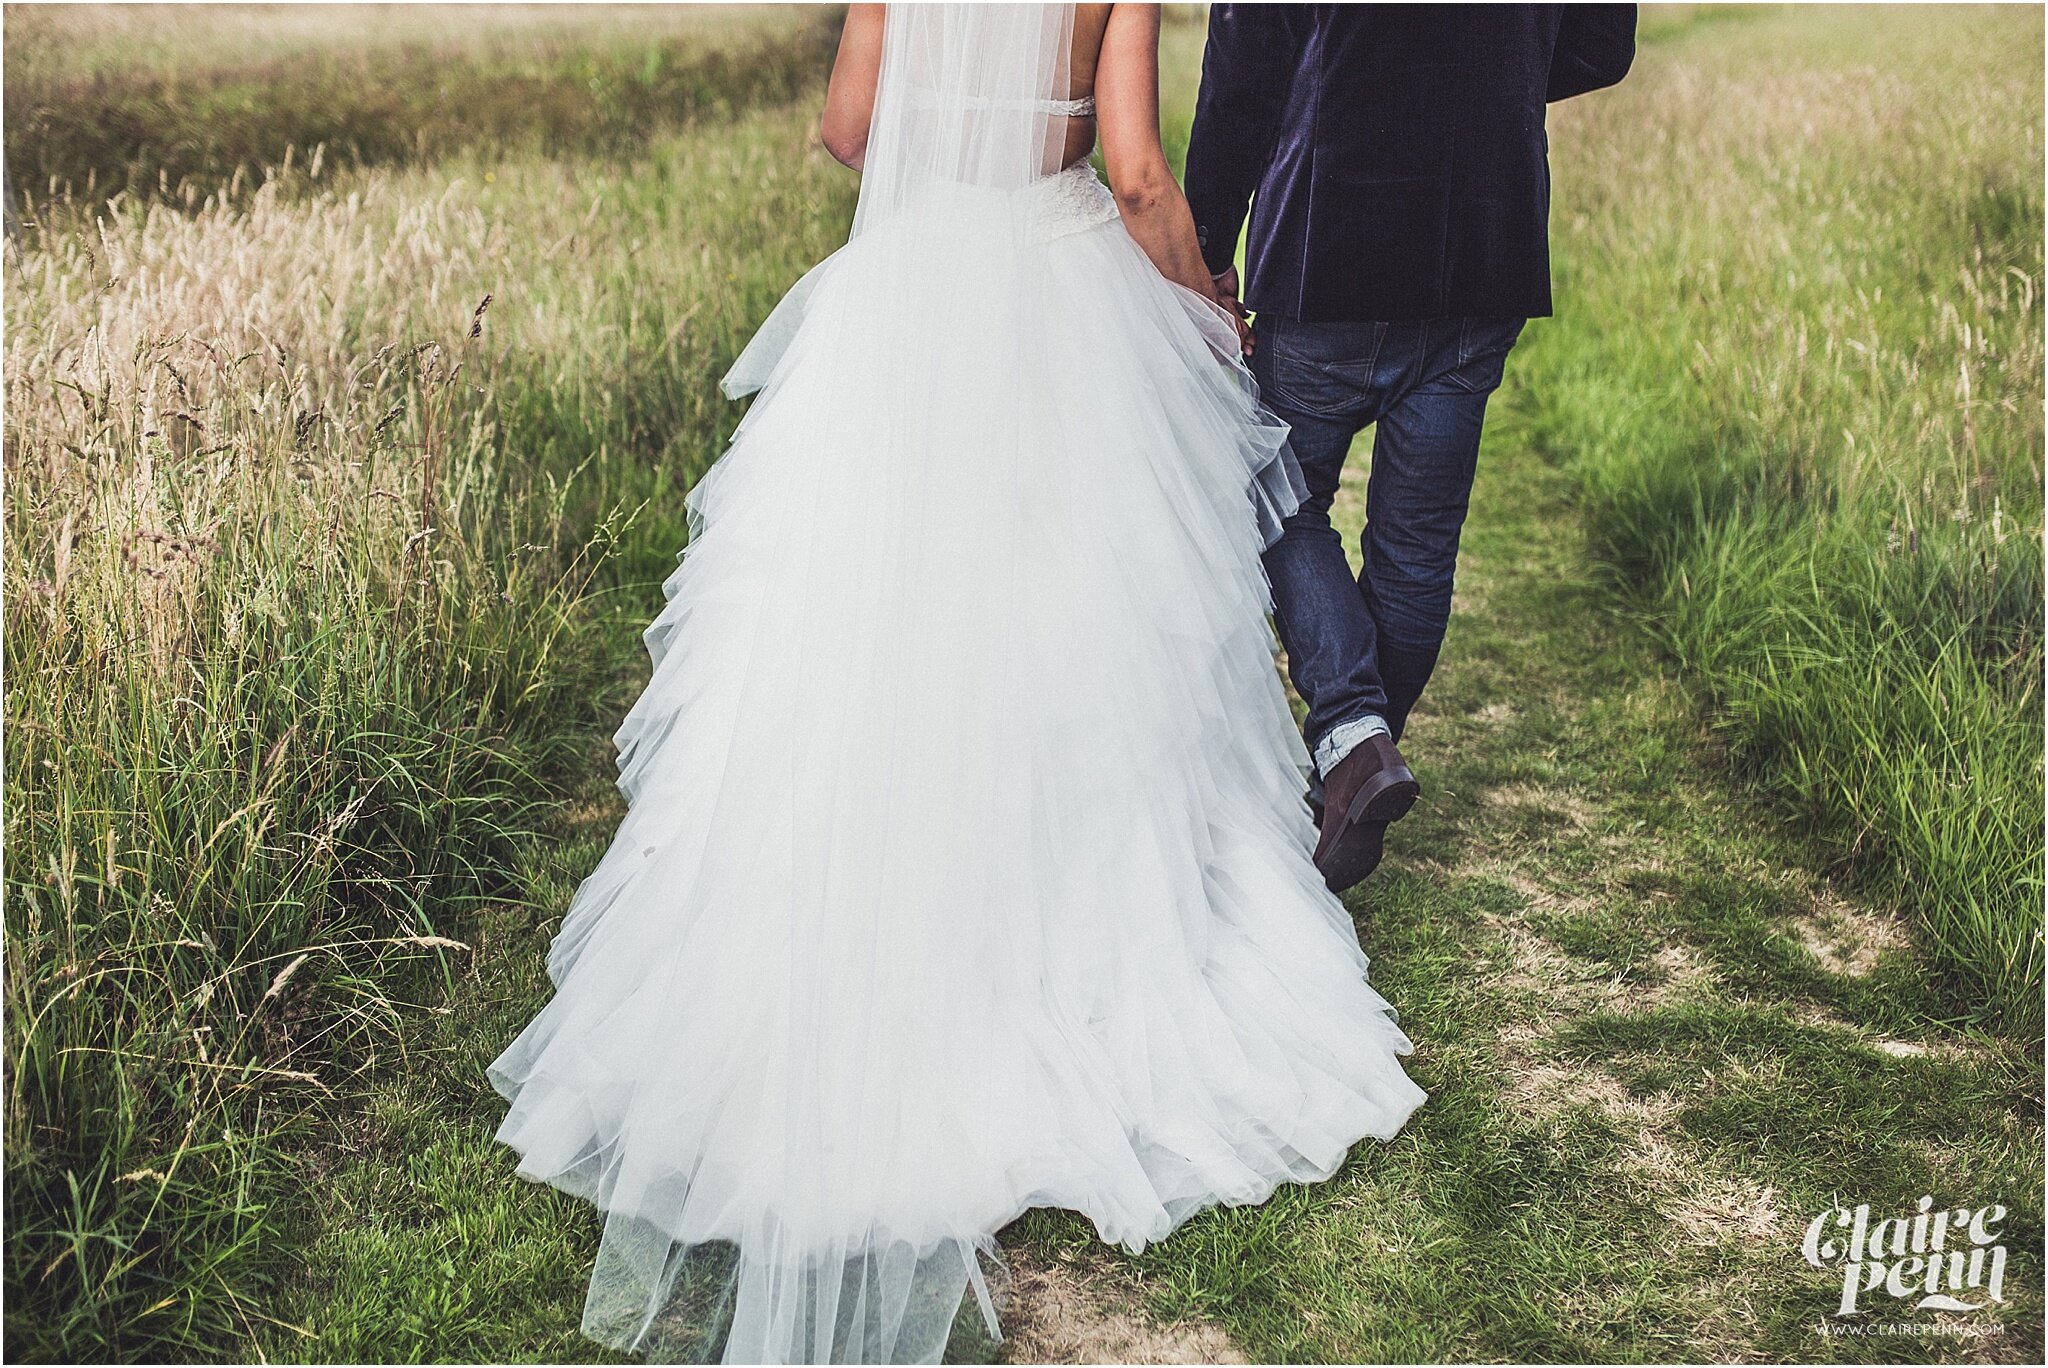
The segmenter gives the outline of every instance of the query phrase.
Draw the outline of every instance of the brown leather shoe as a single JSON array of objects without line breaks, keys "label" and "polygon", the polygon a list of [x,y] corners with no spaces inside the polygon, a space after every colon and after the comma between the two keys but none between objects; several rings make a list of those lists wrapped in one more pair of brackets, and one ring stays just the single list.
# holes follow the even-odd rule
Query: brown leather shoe
[{"label": "brown leather shoe", "polygon": [[1381,861],[1386,825],[1406,814],[1419,795],[1421,788],[1390,737],[1376,734],[1358,745],[1325,777],[1323,817],[1314,861],[1331,891],[1341,893],[1365,879]]}]

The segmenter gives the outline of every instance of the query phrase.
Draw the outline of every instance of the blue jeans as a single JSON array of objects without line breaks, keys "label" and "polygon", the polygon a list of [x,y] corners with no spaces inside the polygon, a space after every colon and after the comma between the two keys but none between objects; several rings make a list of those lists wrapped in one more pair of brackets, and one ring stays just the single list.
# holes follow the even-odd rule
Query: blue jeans
[{"label": "blue jeans", "polygon": [[[1449,622],[1457,549],[1467,510],[1487,401],[1502,379],[1504,360],[1525,326],[1522,318],[1462,318],[1376,323],[1312,323],[1265,315],[1255,322],[1256,346],[1251,365],[1267,407],[1288,423],[1310,495],[1264,555],[1292,680],[1308,706],[1306,734],[1311,749],[1334,729],[1378,715],[1396,740],[1433,669]],[[1354,578],[1329,512],[1353,437],[1377,424],[1367,491],[1367,521],[1362,538],[1363,568]]]}]

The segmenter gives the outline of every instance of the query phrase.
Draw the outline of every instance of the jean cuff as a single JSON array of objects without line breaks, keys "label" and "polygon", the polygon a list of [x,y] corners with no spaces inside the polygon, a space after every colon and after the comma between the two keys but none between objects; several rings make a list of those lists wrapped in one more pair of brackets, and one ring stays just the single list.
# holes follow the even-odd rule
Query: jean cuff
[{"label": "jean cuff", "polygon": [[1375,735],[1391,735],[1389,724],[1378,714],[1368,714],[1339,724],[1318,740],[1314,748],[1313,757],[1318,775],[1326,778],[1338,763],[1360,744]]}]

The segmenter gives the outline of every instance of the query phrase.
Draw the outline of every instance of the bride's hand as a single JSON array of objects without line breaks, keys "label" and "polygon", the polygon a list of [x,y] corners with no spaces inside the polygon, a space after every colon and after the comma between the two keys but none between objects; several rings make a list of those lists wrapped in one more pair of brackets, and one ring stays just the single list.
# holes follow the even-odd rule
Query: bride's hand
[{"label": "bride's hand", "polygon": [[1253,353],[1254,341],[1244,306],[1239,296],[1239,283],[1237,269],[1233,266],[1221,274],[1211,277],[1217,301],[1231,314],[1237,330],[1243,355],[1248,359]]}]

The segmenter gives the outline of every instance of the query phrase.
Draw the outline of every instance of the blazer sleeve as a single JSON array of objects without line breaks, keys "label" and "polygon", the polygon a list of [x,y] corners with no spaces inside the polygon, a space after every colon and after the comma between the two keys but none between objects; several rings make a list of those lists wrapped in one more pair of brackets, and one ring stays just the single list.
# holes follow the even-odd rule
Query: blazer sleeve
[{"label": "blazer sleeve", "polygon": [[1564,4],[1547,86],[1546,100],[1553,102],[1616,84],[1627,74],[1633,62],[1638,8],[1635,4]]},{"label": "blazer sleeve", "polygon": [[1237,242],[1254,192],[1262,176],[1288,94],[1300,40],[1299,14],[1308,7],[1294,4],[1212,4],[1201,81],[1186,163],[1186,193],[1205,260],[1212,274],[1221,274],[1234,264]]}]

